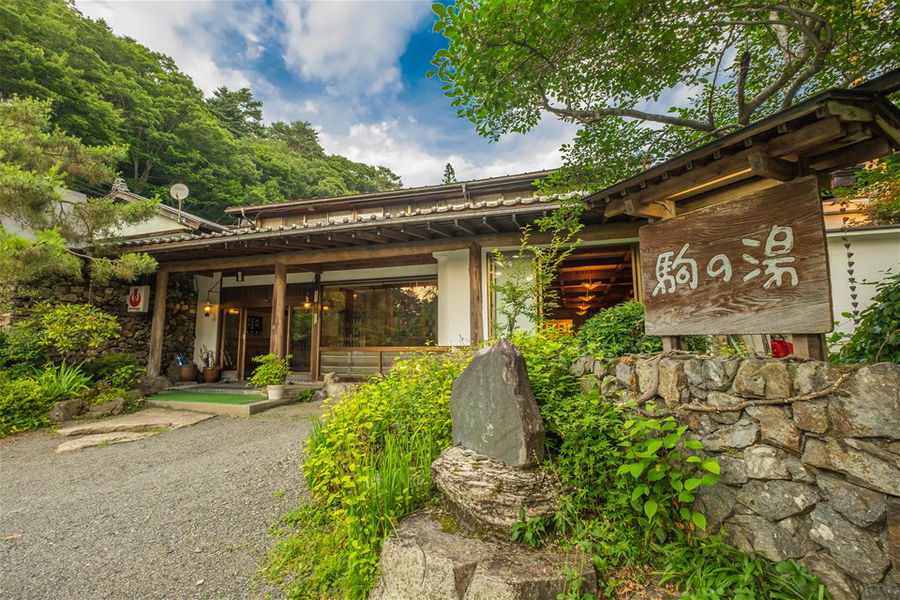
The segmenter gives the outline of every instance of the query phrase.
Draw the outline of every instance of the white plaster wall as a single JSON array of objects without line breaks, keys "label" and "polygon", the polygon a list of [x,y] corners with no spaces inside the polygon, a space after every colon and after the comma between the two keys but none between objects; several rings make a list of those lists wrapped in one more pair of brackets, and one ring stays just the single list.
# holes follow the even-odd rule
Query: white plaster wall
[{"label": "white plaster wall", "polygon": [[[194,360],[199,366],[203,366],[201,355],[204,346],[215,353],[214,359],[218,362],[218,328],[220,316],[219,295],[219,274],[215,274],[211,277],[195,275],[196,287],[198,291],[197,298],[197,308],[195,330],[195,349]],[[213,307],[212,312],[208,317],[204,315],[203,308],[208,298]]]},{"label": "white plaster wall", "polygon": [[[859,310],[866,308],[870,304],[875,291],[875,285],[866,285],[861,282],[881,280],[888,269],[895,273],[900,269],[900,225],[892,228],[849,231],[847,236],[851,243],[854,263],[854,276],[857,282]],[[852,332],[852,324],[840,314],[850,312],[852,308],[848,278],[848,258],[839,232],[828,232],[827,237],[834,320],[838,322],[836,329],[848,333]]]},{"label": "white plaster wall", "polygon": [[468,345],[470,338],[470,285],[468,268],[469,264],[469,249],[434,252],[433,255],[438,261],[437,269],[438,281],[438,346]]}]

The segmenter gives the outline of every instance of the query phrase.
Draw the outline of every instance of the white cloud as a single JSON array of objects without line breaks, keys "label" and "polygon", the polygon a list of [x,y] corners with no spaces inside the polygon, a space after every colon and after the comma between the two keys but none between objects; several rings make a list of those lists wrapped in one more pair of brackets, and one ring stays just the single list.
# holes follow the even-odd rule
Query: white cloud
[{"label": "white cloud", "polygon": [[75,0],[76,7],[86,16],[96,19],[103,19],[117,35],[130,37],[153,50],[171,56],[182,71],[189,75],[200,89],[209,94],[218,87],[224,85],[232,89],[251,86],[252,74],[241,70],[223,66],[216,61],[224,31],[238,31],[248,45],[248,56],[258,55],[261,50],[257,29],[262,25],[264,13],[255,7],[211,0],[197,0],[186,2],[91,0]]},{"label": "white cloud", "polygon": [[406,1],[371,3],[361,2],[316,2],[304,3],[279,1],[278,6],[283,17],[284,34],[284,60],[288,67],[293,69],[304,79],[322,81],[333,94],[359,93],[376,94],[398,90],[400,85],[399,57],[403,54],[410,35],[431,11],[428,2]]},{"label": "white cloud", "polygon": [[446,163],[451,162],[459,180],[465,180],[519,173],[557,167],[561,164],[560,145],[572,139],[574,128],[556,120],[546,119],[527,135],[510,136],[501,144],[490,144],[481,140],[466,144],[467,149],[443,150],[437,140],[442,136],[440,131],[430,131],[417,123],[409,123],[406,119],[353,124],[342,133],[326,130],[321,133],[321,140],[327,152],[341,154],[356,161],[385,166],[401,176],[404,186],[412,187],[439,183]]}]

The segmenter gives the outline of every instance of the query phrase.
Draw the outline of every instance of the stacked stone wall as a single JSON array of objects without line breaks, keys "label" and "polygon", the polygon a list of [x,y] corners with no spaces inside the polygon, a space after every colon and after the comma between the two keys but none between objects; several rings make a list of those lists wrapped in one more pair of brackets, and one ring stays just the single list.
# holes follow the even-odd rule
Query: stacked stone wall
[{"label": "stacked stone wall", "polygon": [[585,389],[598,387],[606,393],[620,392],[640,401],[656,396],[660,407],[675,414],[680,423],[688,426],[687,436],[701,441],[710,455],[719,459],[722,480],[699,495],[697,508],[707,516],[709,533],[724,532],[726,539],[747,553],[756,553],[774,561],[795,559],[823,580],[835,600],[900,600],[900,365],[887,363],[858,367],[802,360],[734,357],[712,358],[681,354],[634,356],[608,362],[584,357],[574,367]]},{"label": "stacked stone wall", "polygon": [[[23,298],[17,303],[16,318],[27,317],[29,306],[40,301],[67,303],[91,303],[106,312],[116,317],[122,328],[121,335],[105,344],[100,351],[113,350],[132,353],[142,361],[148,358],[150,330],[152,317],[151,309],[145,313],[128,312],[126,301],[131,283],[113,281],[107,286],[96,286],[90,291],[86,282],[66,280],[47,281],[28,298]],[[192,358],[194,350],[197,298],[193,275],[187,274],[171,274],[168,287],[162,363],[164,370],[171,364],[176,353]],[[146,281],[151,287],[150,303],[151,308],[154,295],[153,281]]]}]

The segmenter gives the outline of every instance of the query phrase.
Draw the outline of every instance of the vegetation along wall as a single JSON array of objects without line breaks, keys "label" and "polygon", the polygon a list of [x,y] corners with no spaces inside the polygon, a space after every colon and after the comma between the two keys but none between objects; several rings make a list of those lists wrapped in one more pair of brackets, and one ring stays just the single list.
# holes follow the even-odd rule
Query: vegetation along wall
[{"label": "vegetation along wall", "polygon": [[656,357],[632,356],[610,361],[582,358],[575,365],[575,374],[586,388],[597,386],[608,394],[620,390],[638,402],[639,410],[648,410],[642,401],[658,395],[664,401],[657,407],[675,414],[677,420],[688,428],[686,437],[700,440],[708,453],[719,460],[721,482],[703,490],[697,501],[708,520],[708,532],[724,531],[726,539],[744,551],[756,553],[774,561],[795,559],[823,580],[835,600],[900,599],[900,364],[884,363],[865,366],[833,365],[815,361],[730,357],[710,358],[676,354]]}]

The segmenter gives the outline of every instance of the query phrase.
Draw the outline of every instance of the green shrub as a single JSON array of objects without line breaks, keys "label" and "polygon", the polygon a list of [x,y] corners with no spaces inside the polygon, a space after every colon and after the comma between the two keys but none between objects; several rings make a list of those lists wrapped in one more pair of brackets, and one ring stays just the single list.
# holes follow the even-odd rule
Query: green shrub
[{"label": "green shrub", "polygon": [[545,330],[540,332],[516,333],[509,339],[522,353],[526,363],[529,378],[536,402],[541,406],[569,397],[578,390],[577,380],[571,373],[572,364],[577,356],[577,350],[570,335],[557,333],[551,330]]},{"label": "green shrub", "polygon": [[289,370],[289,362],[293,355],[288,355],[281,357],[271,353],[265,355],[255,356],[251,360],[259,364],[248,381],[250,385],[260,388],[264,388],[271,385],[281,385],[285,383]]},{"label": "green shrub", "polygon": [[[644,328],[644,309],[641,303],[631,300],[600,311],[583,324],[577,334],[578,346],[582,353],[602,357],[612,358],[630,354],[662,352],[662,338],[646,335]],[[706,336],[688,336],[686,341],[688,349],[693,352],[704,353],[710,350],[710,339]]]},{"label": "green shrub", "polygon": [[81,369],[86,374],[95,382],[105,382],[116,388],[132,389],[138,385],[146,370],[135,355],[126,352],[110,351],[102,354],[82,364]]},{"label": "green shrub", "polygon": [[845,342],[839,350],[830,357],[832,362],[854,363],[889,362],[900,363],[900,272],[893,274],[889,274],[879,282],[875,283],[876,293],[871,304],[856,317],[849,313],[844,313],[844,317],[852,319],[854,323],[854,333],[848,336],[840,333],[833,334],[829,340],[832,344]]},{"label": "green shrub", "polygon": [[40,330],[27,320],[16,324],[14,328],[1,334],[0,341],[0,367],[21,376],[25,376],[35,369],[43,366],[51,362],[49,350],[41,342],[42,338]]},{"label": "green shrub", "polygon": [[66,400],[74,397],[88,389],[89,377],[80,370],[78,366],[70,366],[63,363],[57,366],[49,366],[35,372],[35,379],[48,399],[52,401]]},{"label": "green shrub", "polygon": [[12,433],[37,429],[51,424],[46,414],[52,405],[51,400],[45,396],[41,387],[33,378],[11,378],[4,373],[0,373],[0,437]]},{"label": "green shrub", "polygon": [[90,352],[99,348],[102,343],[118,335],[121,328],[115,317],[90,304],[60,304],[38,306],[29,320],[29,326],[37,331],[39,336],[37,341],[40,345],[53,351],[62,362],[75,363],[83,361]]}]

